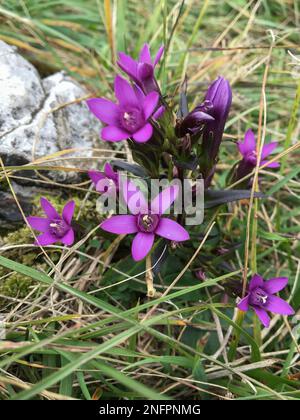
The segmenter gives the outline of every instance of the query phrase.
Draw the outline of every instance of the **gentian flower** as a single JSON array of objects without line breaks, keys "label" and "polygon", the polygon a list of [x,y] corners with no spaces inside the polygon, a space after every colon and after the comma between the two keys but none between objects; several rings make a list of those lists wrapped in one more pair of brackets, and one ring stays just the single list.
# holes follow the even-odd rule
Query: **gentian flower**
[{"label": "gentian flower", "polygon": [[117,63],[122,70],[146,93],[154,91],[159,91],[158,85],[154,75],[154,70],[162,55],[164,50],[163,46],[160,47],[153,61],[151,57],[149,46],[148,44],[145,44],[140,52],[138,61],[136,61],[129,56],[122,52],[119,53],[119,60]]},{"label": "gentian flower", "polygon": [[[92,170],[88,171],[88,174],[90,178],[94,184],[96,188],[96,191],[103,193],[105,192],[109,194],[111,192],[117,192],[119,187],[118,174],[118,172],[115,172],[112,167],[109,163],[106,163],[104,167],[104,171],[103,172]],[[107,181],[104,184],[103,180]]]},{"label": "gentian flower", "polygon": [[218,77],[209,87],[206,94],[204,103],[210,104],[210,108],[206,111],[215,119],[210,121],[205,125],[203,135],[203,147],[206,152],[206,155],[211,163],[215,163],[216,158],[217,158],[223,134],[226,121],[228,116],[232,101],[232,93],[229,81],[222,77]]},{"label": "gentian flower", "polygon": [[212,110],[213,104],[209,101],[205,101],[205,102],[195,107],[193,111],[187,114],[183,120],[179,119],[176,124],[175,131],[177,137],[182,138],[187,134],[194,135],[199,133],[204,126],[204,124],[210,121],[214,121],[214,117],[208,113]]},{"label": "gentian flower", "polygon": [[[254,167],[256,167],[257,163],[257,152],[255,136],[252,130],[250,129],[245,133],[244,142],[238,142],[237,145],[240,152],[243,157],[236,170],[235,181],[243,178],[252,172]],[[266,159],[276,148],[279,144],[276,142],[271,142],[271,143],[264,145],[262,150],[261,157],[261,161],[260,165],[264,165],[268,162]],[[267,167],[272,168],[277,168],[280,166],[279,162],[272,162],[267,165]]]},{"label": "gentian flower", "polygon": [[[113,216],[105,221],[100,225],[102,229],[108,232],[116,234],[136,234],[132,244],[132,256],[135,261],[139,261],[145,258],[151,250],[155,239],[155,235],[177,242],[185,241],[189,239],[189,234],[180,224],[170,219],[162,216],[171,206],[177,197],[178,193],[178,186],[173,186],[169,187],[164,190],[153,200],[149,206],[142,192],[130,181],[127,186],[122,188],[123,196],[132,215],[121,215]],[[139,208],[135,207],[137,202],[139,203]]]},{"label": "gentian flower", "polygon": [[151,138],[153,131],[153,127],[148,121],[151,117],[157,105],[160,95],[156,92],[151,92],[146,97],[138,87],[133,88],[126,80],[119,76],[116,76],[114,85],[115,95],[118,100],[118,105],[104,98],[95,98],[87,100],[88,107],[93,114],[104,123],[108,125],[101,130],[101,135],[102,139],[107,141],[116,142],[129,138],[133,138],[137,142],[141,143],[146,142]]},{"label": "gentian flower", "polygon": [[251,280],[249,286],[249,292],[247,296],[241,300],[237,306],[242,311],[248,311],[250,307],[253,308],[263,325],[267,328],[269,327],[270,321],[267,311],[283,315],[293,315],[295,310],[286,302],[274,294],[285,288],[289,280],[285,277],[273,278],[265,282],[261,276],[255,274]]},{"label": "gentian flower", "polygon": [[47,199],[42,197],[40,202],[46,216],[46,218],[36,217],[31,216],[27,218],[29,225],[34,229],[43,232],[42,234],[38,236],[36,244],[43,246],[50,245],[57,242],[61,242],[67,246],[71,246],[74,242],[74,232],[71,225],[75,207],[74,201],[71,201],[66,204],[64,208],[61,216]]}]

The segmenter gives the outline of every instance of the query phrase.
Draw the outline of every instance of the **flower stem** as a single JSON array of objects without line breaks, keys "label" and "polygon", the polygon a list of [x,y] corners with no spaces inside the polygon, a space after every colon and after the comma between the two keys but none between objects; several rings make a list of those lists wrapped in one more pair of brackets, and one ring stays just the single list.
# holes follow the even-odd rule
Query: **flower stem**
[{"label": "flower stem", "polygon": [[153,278],[152,265],[151,254],[149,254],[146,258],[146,278],[145,276],[147,288],[147,296],[151,298],[153,298],[155,295],[156,291],[153,286]]}]

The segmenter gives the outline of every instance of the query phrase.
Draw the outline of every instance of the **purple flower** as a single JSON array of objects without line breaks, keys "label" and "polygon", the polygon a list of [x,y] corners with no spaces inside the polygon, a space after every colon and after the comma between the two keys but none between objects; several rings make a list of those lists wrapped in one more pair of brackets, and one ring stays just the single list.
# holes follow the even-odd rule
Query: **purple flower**
[{"label": "purple flower", "polygon": [[[242,155],[244,160],[249,163],[254,167],[257,165],[257,158],[256,143],[255,136],[252,130],[250,128],[246,133],[244,138],[244,142],[238,142],[237,144],[239,150]],[[261,165],[265,164],[269,161],[265,160],[277,147],[279,143],[273,142],[263,146],[261,157]],[[280,166],[279,162],[272,162],[266,166],[272,168],[277,168]]]},{"label": "purple flower", "polygon": [[72,220],[75,208],[75,204],[73,200],[66,204],[64,208],[61,216],[47,199],[42,197],[40,201],[42,207],[47,217],[45,218],[31,216],[26,219],[33,229],[43,232],[42,234],[38,236],[36,244],[43,246],[50,245],[57,242],[61,242],[67,246],[71,246],[74,242],[74,232],[71,225]]},{"label": "purple flower", "polygon": [[115,91],[115,95],[119,103],[116,104],[104,98],[95,98],[87,100],[90,111],[99,119],[103,122],[108,125],[101,130],[101,135],[102,139],[107,141],[116,142],[129,138],[133,138],[137,142],[141,143],[146,142],[151,138],[153,131],[153,127],[148,121],[151,117],[157,105],[160,95],[156,92],[152,92],[145,96],[141,90],[137,87],[132,87],[126,80],[119,76],[116,76],[114,85]]},{"label": "purple flower", "polygon": [[115,172],[112,167],[109,163],[106,163],[104,167],[104,171],[103,172],[92,170],[88,171],[88,174],[90,178],[94,184],[96,188],[96,191],[103,193],[105,192],[109,194],[118,191],[119,185],[118,176],[118,172]]},{"label": "purple flower", "polygon": [[118,234],[136,234],[132,244],[132,256],[135,261],[139,261],[146,257],[152,248],[156,235],[160,236],[169,240],[179,242],[189,240],[189,233],[178,223],[168,218],[162,216],[171,206],[177,197],[178,193],[178,186],[173,186],[169,187],[164,190],[153,200],[149,206],[143,194],[132,182],[128,182],[127,186],[122,188],[123,196],[132,215],[123,215],[113,216],[105,221],[100,225],[102,229],[108,232]]},{"label": "purple flower", "polygon": [[[244,142],[238,142],[237,145],[239,150],[243,157],[236,170],[235,181],[243,178],[252,172],[254,167],[256,167],[257,163],[257,152],[255,136],[252,130],[250,129],[245,133]],[[263,146],[261,157],[261,161],[260,165],[264,165],[268,162],[266,159],[276,148],[278,144],[277,142],[272,142]],[[272,168],[277,168],[280,166],[279,162],[268,163],[267,167]]]},{"label": "purple flower", "polygon": [[210,104],[210,108],[206,111],[215,119],[213,121],[209,121],[205,126],[203,134],[203,146],[210,161],[210,162],[215,163],[219,150],[222,139],[224,129],[231,105],[232,101],[232,93],[229,81],[222,77],[218,77],[209,87],[206,94],[204,103]]},{"label": "purple flower", "polygon": [[164,50],[163,46],[160,47],[153,61],[150,54],[149,44],[145,44],[140,52],[138,61],[136,61],[129,56],[122,52],[119,53],[119,60],[117,63],[122,70],[138,85],[139,85],[144,92],[147,93],[154,91],[159,91],[158,85],[154,75],[154,70],[162,55]]},{"label": "purple flower", "polygon": [[251,280],[249,286],[249,294],[239,302],[238,307],[241,311],[248,311],[249,307],[253,308],[263,325],[267,328],[269,327],[270,321],[267,311],[283,315],[294,315],[294,310],[288,303],[274,294],[285,288],[288,282],[288,278],[283,277],[275,278],[266,281],[260,276],[256,274]]},{"label": "purple flower", "polygon": [[199,133],[204,124],[210,121],[214,121],[214,117],[208,114],[212,110],[212,105],[210,101],[205,101],[204,103],[199,105],[185,117],[184,119],[177,121],[176,125],[175,130],[177,137],[182,138],[187,134],[194,135]]}]

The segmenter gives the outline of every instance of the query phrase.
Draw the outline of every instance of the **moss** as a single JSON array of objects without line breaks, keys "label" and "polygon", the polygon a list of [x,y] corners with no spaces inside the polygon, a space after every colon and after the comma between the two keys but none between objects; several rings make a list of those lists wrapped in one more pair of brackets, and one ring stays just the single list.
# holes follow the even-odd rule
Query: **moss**
[{"label": "moss", "polygon": [[[21,299],[25,298],[30,292],[32,287],[36,282],[29,277],[22,274],[16,272],[12,272],[4,267],[0,267],[0,295],[2,295],[0,298],[0,313],[2,307],[8,304],[15,304],[9,299],[5,299],[4,296]],[[7,258],[13,259],[25,265],[29,266],[33,266],[40,270],[46,270],[47,266],[45,263],[37,263],[37,256],[35,252],[27,252],[20,254],[14,250],[6,253]],[[21,240],[22,238],[22,234],[18,239]],[[12,237],[12,234],[9,234],[10,238]],[[13,233],[16,235],[18,231]],[[25,230],[23,228],[19,230]],[[4,239],[7,240],[7,237]]]},{"label": "moss", "polygon": [[[33,283],[33,280],[30,278],[18,273],[12,273],[10,276],[6,278],[2,285],[0,282],[0,294],[6,296],[20,298],[25,298],[30,291],[30,287]],[[2,277],[1,274],[2,274],[0,269],[0,277]],[[4,276],[8,273],[3,273]]]},{"label": "moss", "polygon": [[[35,282],[30,278],[18,273],[12,272],[0,266],[0,294],[9,297],[21,299],[27,296]],[[43,270],[47,270],[47,265],[42,258],[39,249],[15,248],[4,253],[6,257],[30,267]],[[32,233],[28,227],[24,226],[12,232],[1,238],[2,245],[14,245],[29,244],[33,242]],[[79,221],[86,225],[94,226],[96,221],[99,217],[96,211],[96,198],[86,202],[82,211]],[[53,205],[57,209],[60,214],[69,198],[58,195],[43,194]],[[38,196],[33,200],[34,208],[32,215],[44,217],[44,213],[40,206],[40,197]],[[75,215],[76,216],[82,204],[83,197],[76,196],[71,198],[75,201],[76,206]],[[54,263],[58,261],[61,251],[51,250],[51,258]],[[0,313],[2,305],[13,304],[10,300],[4,298],[0,298]]]},{"label": "moss", "polygon": [[3,238],[2,237],[2,242],[7,245],[14,245],[30,243],[32,242],[32,235],[30,229],[29,230],[26,226],[9,233]]}]

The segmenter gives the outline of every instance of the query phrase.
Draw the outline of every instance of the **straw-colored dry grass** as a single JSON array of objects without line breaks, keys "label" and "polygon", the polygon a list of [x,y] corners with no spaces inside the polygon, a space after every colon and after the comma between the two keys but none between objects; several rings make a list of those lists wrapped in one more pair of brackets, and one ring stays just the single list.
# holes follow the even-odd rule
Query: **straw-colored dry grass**
[{"label": "straw-colored dry grass", "polygon": [[[234,309],[234,299],[221,304],[220,286],[226,279],[245,280],[256,270],[266,277],[289,276],[289,288],[284,295],[298,311],[300,304],[300,202],[300,170],[299,109],[300,95],[299,32],[300,4],[293,0],[241,0],[235,1],[199,0],[179,1],[154,0],[68,0],[63,2],[30,0],[0,1],[0,38],[16,46],[45,76],[63,68],[88,87],[92,95],[110,96],[117,52],[124,49],[135,55],[146,40],[156,49],[163,42],[167,47],[167,53],[158,73],[163,92],[176,101],[179,84],[187,73],[189,98],[195,102],[201,99],[209,81],[221,74],[230,80],[233,90],[233,105],[227,126],[215,187],[224,188],[227,173],[238,158],[234,143],[250,127],[266,141],[277,140],[280,144],[281,169],[275,172],[265,168],[260,171],[260,187],[269,197],[262,201],[241,202],[206,217],[205,230],[214,234],[197,243],[188,260],[172,258],[165,273],[154,280],[159,296],[151,300],[146,298],[145,271],[144,263],[133,265],[129,256],[129,242],[121,237],[110,243],[102,237],[96,225],[95,198],[87,184],[60,187],[78,199],[77,218],[86,220],[86,229],[80,242],[70,249],[52,246],[38,251],[32,247],[32,233],[26,228],[2,238],[0,252],[0,312],[5,313],[8,324],[7,340],[0,342],[0,395],[2,399],[63,399],[169,398],[178,399],[299,399],[299,320],[274,316],[270,330],[262,330],[252,315],[242,321]],[[10,188],[9,181],[19,173],[2,166],[0,170],[1,185]],[[116,149],[107,149],[107,156],[130,158],[123,144]],[[194,277],[194,270],[199,267],[205,270],[208,280],[202,283]],[[230,248],[227,257],[216,255],[216,248]],[[53,165],[63,167],[63,157],[52,157]],[[33,164],[39,169],[48,157]]]}]

